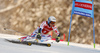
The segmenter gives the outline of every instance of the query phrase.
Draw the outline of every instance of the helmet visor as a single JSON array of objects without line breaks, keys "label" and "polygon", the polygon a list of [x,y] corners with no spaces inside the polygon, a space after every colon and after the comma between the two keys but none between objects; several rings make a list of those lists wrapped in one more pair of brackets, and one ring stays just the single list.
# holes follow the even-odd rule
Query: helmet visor
[{"label": "helmet visor", "polygon": [[55,22],[51,21],[51,24],[55,24]]}]

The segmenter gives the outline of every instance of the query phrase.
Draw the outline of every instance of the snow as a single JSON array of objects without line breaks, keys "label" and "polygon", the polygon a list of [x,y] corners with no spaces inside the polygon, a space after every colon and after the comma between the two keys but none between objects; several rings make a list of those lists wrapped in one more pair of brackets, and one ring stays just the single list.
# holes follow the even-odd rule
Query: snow
[{"label": "snow", "polygon": [[[51,43],[52,47],[48,47],[35,45],[30,46],[18,44],[12,43],[5,41],[5,39],[16,39],[22,36],[13,35],[5,34],[0,34],[0,53],[100,53],[100,46],[96,46],[95,50],[93,47],[93,45],[88,45],[84,44],[72,43],[71,41],[69,46],[67,46],[67,42],[62,42],[56,43],[55,41],[49,40],[47,43]],[[52,44],[51,42],[53,42]]]}]

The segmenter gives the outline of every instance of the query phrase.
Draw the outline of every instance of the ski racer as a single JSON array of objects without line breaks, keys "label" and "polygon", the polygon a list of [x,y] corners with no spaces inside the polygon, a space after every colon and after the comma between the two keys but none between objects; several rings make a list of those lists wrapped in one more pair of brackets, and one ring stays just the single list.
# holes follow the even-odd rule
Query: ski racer
[{"label": "ski racer", "polygon": [[51,35],[48,35],[47,33],[53,30],[54,30],[57,35],[56,40],[56,42],[59,42],[60,40],[60,33],[55,25],[56,19],[54,16],[50,16],[48,19],[48,21],[43,21],[41,25],[38,27],[37,28],[31,35],[32,36],[27,36],[19,38],[20,42],[25,41],[31,39],[36,39],[40,40],[36,42],[42,42],[47,41],[51,39]]}]

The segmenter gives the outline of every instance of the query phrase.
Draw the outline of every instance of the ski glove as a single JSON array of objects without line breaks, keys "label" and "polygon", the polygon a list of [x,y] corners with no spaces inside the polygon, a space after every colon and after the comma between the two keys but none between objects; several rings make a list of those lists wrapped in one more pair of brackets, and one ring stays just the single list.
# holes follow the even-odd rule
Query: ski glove
[{"label": "ski glove", "polygon": [[56,38],[56,42],[59,42],[60,41],[60,37],[57,36]]},{"label": "ski glove", "polygon": [[56,38],[56,42],[59,42],[60,40],[60,32],[59,34]]},{"label": "ski glove", "polygon": [[41,38],[40,33],[38,33],[36,38],[41,40]]}]

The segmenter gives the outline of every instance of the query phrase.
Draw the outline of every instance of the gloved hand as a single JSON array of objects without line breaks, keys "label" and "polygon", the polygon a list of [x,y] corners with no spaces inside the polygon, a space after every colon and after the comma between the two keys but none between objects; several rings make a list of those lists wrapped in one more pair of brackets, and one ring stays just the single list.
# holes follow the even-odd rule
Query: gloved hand
[{"label": "gloved hand", "polygon": [[41,38],[40,33],[38,33],[36,38],[41,40]]},{"label": "gloved hand", "polygon": [[59,42],[60,41],[60,37],[57,36],[56,38],[56,42]]}]

